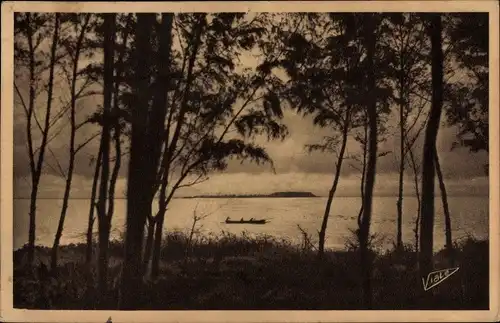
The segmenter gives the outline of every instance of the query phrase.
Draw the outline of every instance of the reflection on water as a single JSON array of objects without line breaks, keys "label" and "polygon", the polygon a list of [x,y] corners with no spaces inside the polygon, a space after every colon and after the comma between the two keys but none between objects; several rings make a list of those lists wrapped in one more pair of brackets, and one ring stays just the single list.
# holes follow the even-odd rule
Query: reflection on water
[{"label": "reflection on water", "polygon": [[[246,198],[244,199],[174,199],[169,207],[165,223],[165,231],[179,230],[188,231],[192,225],[193,215],[208,215],[196,227],[205,234],[225,231],[238,234],[245,230],[250,234],[268,234],[298,243],[301,237],[298,224],[316,239],[322,216],[326,198]],[[489,226],[488,213],[488,197],[449,197],[454,239],[458,239],[468,235],[481,239],[487,239]],[[345,242],[350,235],[349,229],[356,229],[356,220],[361,200],[356,197],[339,197],[333,201],[330,220],[328,225],[326,247],[340,249],[344,248]],[[396,197],[376,197],[374,201],[371,231],[384,237],[386,247],[391,246],[396,234]],[[70,200],[61,244],[84,242],[89,210],[88,200]],[[37,206],[37,244],[51,246],[58,222],[62,201],[52,199],[48,200],[40,199]],[[14,200],[14,248],[19,248],[28,241],[28,220],[29,200]],[[404,199],[403,240],[408,243],[413,243],[417,200],[411,196]],[[113,219],[113,238],[119,238],[125,223],[126,200],[116,200],[115,205],[115,215]],[[436,198],[435,249],[441,249],[444,245],[444,219],[440,198]],[[233,219],[267,218],[271,222],[263,225],[224,224],[226,217]]]}]

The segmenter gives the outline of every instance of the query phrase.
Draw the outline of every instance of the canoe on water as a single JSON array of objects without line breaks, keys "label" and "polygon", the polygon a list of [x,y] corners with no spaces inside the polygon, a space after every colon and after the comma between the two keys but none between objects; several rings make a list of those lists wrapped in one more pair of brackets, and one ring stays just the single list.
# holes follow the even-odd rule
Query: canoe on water
[{"label": "canoe on water", "polygon": [[266,224],[268,221],[264,219],[258,220],[234,220],[226,219],[225,222],[227,224]]}]

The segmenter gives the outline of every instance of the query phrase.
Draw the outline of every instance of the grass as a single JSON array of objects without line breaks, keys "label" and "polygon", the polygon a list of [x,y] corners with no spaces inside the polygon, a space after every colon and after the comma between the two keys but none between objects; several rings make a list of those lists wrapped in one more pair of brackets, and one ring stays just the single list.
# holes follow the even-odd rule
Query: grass
[{"label": "grass", "polygon": [[[161,255],[162,259],[160,276],[157,280],[145,279],[142,294],[137,296],[139,310],[285,310],[300,309],[335,310],[362,309],[361,296],[359,254],[355,243],[349,242],[346,251],[328,251],[323,260],[319,261],[314,250],[294,245],[286,240],[279,240],[269,236],[251,237],[247,235],[238,236],[224,232],[220,235],[212,235],[195,238],[188,249],[188,235],[180,232],[172,232],[166,236]],[[456,260],[459,271],[430,291],[424,292],[415,266],[416,254],[408,247],[398,252],[393,250],[372,252],[373,266],[372,278],[374,309],[489,309],[489,260],[488,242],[469,238],[456,245]],[[14,307],[32,309],[94,309],[97,296],[95,265],[88,269],[84,264],[85,244],[74,244],[60,247],[60,267],[55,275],[40,275],[39,269],[29,270],[23,265],[26,252],[26,247],[14,252]],[[123,245],[119,240],[110,243],[109,297],[103,306],[107,309],[116,309],[118,297],[118,283]],[[50,248],[36,247],[37,262],[49,263]],[[435,254],[436,270],[450,267],[443,251]]]}]

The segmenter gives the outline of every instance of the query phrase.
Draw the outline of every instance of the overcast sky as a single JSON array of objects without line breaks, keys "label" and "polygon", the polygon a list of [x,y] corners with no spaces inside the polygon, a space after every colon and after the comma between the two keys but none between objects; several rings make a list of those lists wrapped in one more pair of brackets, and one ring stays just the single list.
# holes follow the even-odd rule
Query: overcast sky
[{"label": "overcast sky", "polygon": [[[317,152],[310,154],[304,149],[304,145],[320,141],[325,131],[313,125],[310,118],[300,116],[289,110],[285,114],[285,122],[291,134],[283,141],[268,142],[259,140],[273,158],[276,173],[267,165],[258,166],[250,163],[231,162],[229,168],[222,174],[213,174],[208,181],[190,189],[185,189],[181,194],[222,193],[263,193],[286,190],[307,190],[322,195],[327,194],[332,181],[335,155]],[[438,146],[442,170],[446,178],[451,194],[462,194],[468,192],[475,194],[488,194],[488,179],[484,176],[483,165],[489,161],[486,152],[471,153],[465,148],[451,150],[451,144],[455,138],[455,129],[443,126],[439,131]],[[55,155],[64,170],[67,166],[68,136],[63,132],[49,144],[54,155],[49,152],[45,156],[54,169],[45,166],[40,187],[39,198],[57,198],[62,196],[64,180],[56,171]],[[27,154],[25,124],[23,117],[24,112],[16,109],[16,121],[14,127],[14,191],[16,197],[29,198],[30,190],[30,178]],[[90,162],[90,156],[95,156],[98,148],[98,140],[95,140],[77,155],[75,173],[72,188],[72,198],[84,198],[89,196],[94,167]],[[395,155],[390,154],[378,159],[376,190],[378,194],[395,194],[397,190],[397,164]],[[347,161],[344,165],[338,194],[349,195],[357,195],[359,191],[358,171]],[[379,149],[391,152],[397,145],[397,137],[391,136]],[[118,196],[125,191],[126,157],[117,190]],[[96,130],[92,125],[80,130],[78,142],[81,142]],[[359,145],[351,140],[347,148],[348,153],[356,153],[359,149]],[[406,192],[413,193],[411,173],[408,169]],[[422,152],[422,137],[414,152],[419,156]]]}]

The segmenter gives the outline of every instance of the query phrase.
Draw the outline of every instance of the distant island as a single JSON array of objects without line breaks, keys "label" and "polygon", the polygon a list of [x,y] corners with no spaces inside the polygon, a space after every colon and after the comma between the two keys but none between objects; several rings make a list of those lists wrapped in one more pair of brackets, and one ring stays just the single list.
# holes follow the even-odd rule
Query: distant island
[{"label": "distant island", "polygon": [[231,194],[209,195],[200,195],[181,197],[186,199],[193,198],[304,198],[319,197],[310,192],[297,192],[289,191],[287,192],[276,192],[269,194]]}]

